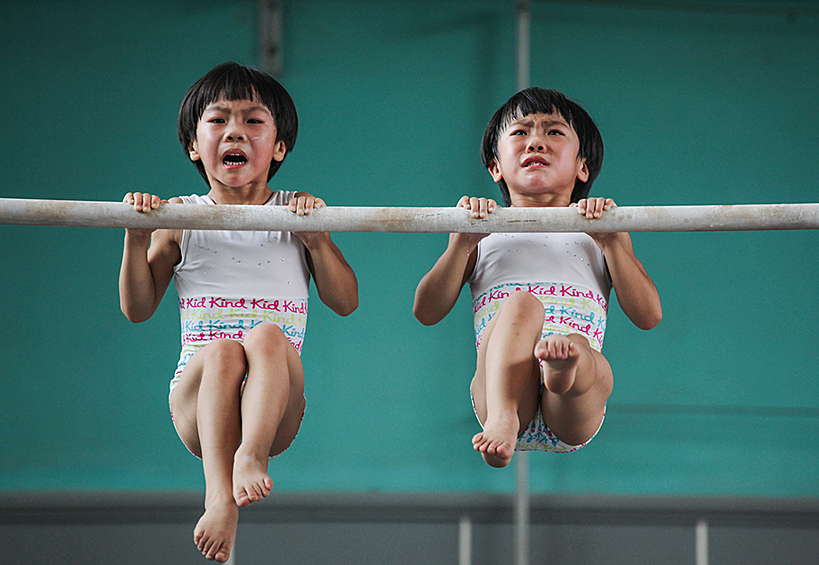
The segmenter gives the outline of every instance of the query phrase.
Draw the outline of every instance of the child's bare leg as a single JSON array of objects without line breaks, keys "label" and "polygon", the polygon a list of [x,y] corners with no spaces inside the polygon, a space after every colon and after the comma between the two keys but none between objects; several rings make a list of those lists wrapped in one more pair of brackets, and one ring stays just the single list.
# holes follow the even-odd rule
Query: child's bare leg
[{"label": "child's bare leg", "polygon": [[543,306],[538,299],[526,292],[515,292],[507,298],[484,332],[478,356],[478,366],[472,384],[472,394],[478,416],[483,424],[483,431],[473,436],[473,448],[480,452],[487,463],[495,467],[505,467],[511,460],[518,437],[526,428],[536,412],[539,399],[539,371],[537,363],[532,354],[534,345],[541,335],[544,316]]},{"label": "child's bare leg", "polygon": [[235,454],[233,470],[233,495],[237,505],[246,506],[267,496],[273,487],[273,482],[267,473],[269,456],[281,453],[293,440],[298,430],[304,408],[303,383],[303,372],[298,354],[279,328],[271,324],[263,324],[250,331],[244,342],[248,366],[248,375],[241,404],[242,422],[242,442]]},{"label": "child's bare leg", "polygon": [[543,373],[545,388],[541,402],[544,420],[559,439],[570,445],[580,445],[592,438],[598,429],[604,414],[605,404],[612,390],[613,382],[611,368],[603,355],[591,348],[587,339],[579,334],[553,335],[539,341],[534,350],[535,357],[543,361]]},{"label": "child's bare leg", "polygon": [[194,542],[207,559],[227,562],[235,539],[239,510],[233,498],[232,487],[233,458],[240,441],[240,387],[246,371],[244,350],[240,343],[227,340],[215,340],[191,357],[171,398],[175,426],[182,440],[191,451],[202,458],[206,484],[205,511],[194,529]]}]

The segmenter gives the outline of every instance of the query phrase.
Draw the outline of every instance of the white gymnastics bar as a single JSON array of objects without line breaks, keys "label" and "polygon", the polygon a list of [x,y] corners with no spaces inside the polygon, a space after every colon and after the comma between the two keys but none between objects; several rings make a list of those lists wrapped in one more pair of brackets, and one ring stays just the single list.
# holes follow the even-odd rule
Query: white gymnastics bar
[{"label": "white gymnastics bar", "polygon": [[404,207],[329,207],[315,210],[309,216],[298,216],[283,206],[257,206],[243,205],[197,206],[177,204],[165,204],[150,213],[137,213],[130,205],[119,202],[44,200],[0,198],[0,224],[86,227],[268,231],[389,232],[399,233],[586,232],[666,232],[819,229],[819,203],[791,204],[623,207],[608,211],[599,220],[586,220],[573,208],[499,208],[485,219],[473,219],[470,212],[462,208]]}]

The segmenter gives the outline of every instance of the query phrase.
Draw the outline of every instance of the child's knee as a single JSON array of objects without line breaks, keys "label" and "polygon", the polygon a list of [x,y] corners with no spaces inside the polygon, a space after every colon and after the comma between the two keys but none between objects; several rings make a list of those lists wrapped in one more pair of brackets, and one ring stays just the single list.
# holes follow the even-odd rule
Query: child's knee
[{"label": "child's knee", "polygon": [[606,358],[602,354],[591,347],[587,338],[580,334],[573,333],[566,336],[574,342],[583,354],[588,355],[592,363],[594,379],[591,381],[590,386],[595,386],[607,399],[613,389],[613,376],[611,368]]},{"label": "child's knee", "polygon": [[235,362],[236,359],[244,356],[242,344],[234,340],[221,338],[211,341],[203,350],[210,362],[224,360],[231,363]]},{"label": "child's knee", "polygon": [[538,298],[526,291],[518,291],[509,295],[504,301],[501,307],[502,311],[509,314],[520,320],[531,320],[535,323],[542,325],[545,316],[545,312],[542,304]]},{"label": "child's knee", "polygon": [[277,325],[270,323],[265,323],[257,326],[250,330],[246,336],[244,342],[245,349],[271,348],[276,349],[285,348],[291,344],[281,329]]},{"label": "child's knee", "polygon": [[570,333],[565,336],[579,347],[584,350],[593,351],[589,342],[587,338],[580,334],[576,333]]},{"label": "child's knee", "polygon": [[243,377],[246,371],[246,360],[245,351],[241,343],[230,339],[216,339],[208,344],[201,352],[205,369],[207,374],[207,369],[215,369],[215,374],[221,375],[223,379],[232,373],[239,377]]}]

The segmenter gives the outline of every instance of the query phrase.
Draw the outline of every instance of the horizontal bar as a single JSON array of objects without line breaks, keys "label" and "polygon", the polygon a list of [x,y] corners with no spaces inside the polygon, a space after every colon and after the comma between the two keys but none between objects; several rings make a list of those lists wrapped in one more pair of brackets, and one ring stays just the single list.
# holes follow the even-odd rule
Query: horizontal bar
[{"label": "horizontal bar", "polygon": [[0,224],[92,227],[266,231],[390,232],[401,233],[584,232],[668,232],[819,229],[819,203],[791,204],[685,206],[619,207],[607,212],[599,220],[588,220],[572,208],[499,208],[485,219],[473,219],[469,211],[461,208],[403,207],[328,207],[316,210],[308,216],[298,216],[282,206],[223,205],[219,206],[165,204],[150,213],[137,213],[131,205],[118,202],[71,201],[0,198]]}]

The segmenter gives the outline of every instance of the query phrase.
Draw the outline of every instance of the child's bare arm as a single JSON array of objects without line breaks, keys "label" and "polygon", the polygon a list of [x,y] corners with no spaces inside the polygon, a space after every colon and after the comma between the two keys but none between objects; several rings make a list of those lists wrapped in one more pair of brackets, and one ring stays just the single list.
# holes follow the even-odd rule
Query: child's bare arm
[{"label": "child's bare arm", "polygon": [[302,238],[308,251],[312,269],[312,273],[319,296],[323,303],[341,316],[347,316],[358,308],[358,288],[356,276],[338,248],[332,241],[328,232],[314,232],[308,237]]},{"label": "child's bare arm", "polygon": [[[160,303],[173,275],[173,267],[180,258],[178,239],[174,230],[159,230],[127,229],[125,239],[119,283],[121,310],[131,322],[142,322],[151,317]],[[161,206],[158,197],[140,193],[133,194],[128,193],[123,201],[134,205],[138,212],[148,212]]]},{"label": "child's bare arm", "polygon": [[[445,251],[433,267],[421,280],[416,290],[413,311],[416,318],[424,325],[434,325],[444,318],[454,306],[464,285],[474,269],[476,259],[475,250],[478,244],[487,234],[472,234],[452,233],[449,238],[449,243]],[[482,218],[493,212],[496,206],[494,201],[482,198],[462,197],[457,206],[472,210],[473,217]]]},{"label": "child's bare arm", "polygon": [[[604,253],[618,301],[623,311],[636,326],[642,329],[652,329],[662,320],[662,310],[660,300],[656,287],[642,264],[634,253],[632,240],[628,233],[600,233],[590,234]],[[580,213],[591,219],[600,218],[603,212],[617,206],[611,199],[592,198],[579,201],[577,205]]]},{"label": "child's bare arm", "polygon": [[[329,232],[296,232],[306,247],[312,275],[320,298],[324,304],[341,316],[347,316],[358,308],[358,288],[356,276],[339,249],[332,241]],[[289,203],[290,210],[300,215],[308,215],[315,209],[325,207],[324,201],[309,194],[300,192]]]}]

